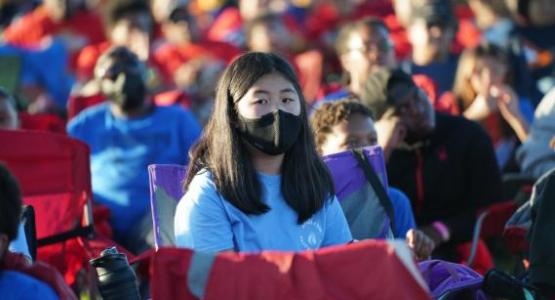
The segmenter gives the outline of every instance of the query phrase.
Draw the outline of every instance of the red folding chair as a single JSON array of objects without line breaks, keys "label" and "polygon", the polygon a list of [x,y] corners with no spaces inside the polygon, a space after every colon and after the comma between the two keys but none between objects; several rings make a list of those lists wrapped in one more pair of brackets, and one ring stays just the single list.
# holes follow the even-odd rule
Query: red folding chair
[{"label": "red folding chair", "polygon": [[514,201],[506,201],[491,205],[478,214],[473,233],[472,242],[458,246],[459,253],[463,253],[463,257],[468,257],[464,263],[473,268],[477,271],[483,274],[493,267],[493,261],[484,240],[494,237],[502,237],[506,223],[519,206]]},{"label": "red folding chair", "polygon": [[288,252],[266,251],[254,254],[227,252],[217,254],[197,252],[190,249],[162,248],[154,253],[151,264],[151,291],[153,300],[178,299],[187,300],[200,299],[209,300],[213,299],[246,300],[254,299],[277,300],[290,300],[365,299],[426,300],[430,299],[427,286],[411,256],[410,251],[404,243],[399,241],[389,242],[381,240],[367,240],[361,242],[298,253]]},{"label": "red folding chair", "polygon": [[[38,252],[37,258],[54,266],[64,275],[66,282],[70,285],[74,285],[78,273],[89,269],[88,260],[99,255],[100,251],[107,247],[114,246],[114,242],[104,237],[95,234],[91,204],[92,194],[88,145],[64,135],[38,131],[14,130],[0,130],[0,140],[3,144],[0,148],[0,163],[5,164],[18,180],[22,191],[24,203],[34,207],[36,215],[36,228]],[[119,248],[130,257],[134,257],[123,249]]]},{"label": "red folding chair", "polygon": [[31,114],[24,112],[19,113],[20,127],[21,129],[34,130],[39,130],[65,134],[66,132],[66,122],[59,116],[55,114],[49,114],[45,113],[37,114]]}]

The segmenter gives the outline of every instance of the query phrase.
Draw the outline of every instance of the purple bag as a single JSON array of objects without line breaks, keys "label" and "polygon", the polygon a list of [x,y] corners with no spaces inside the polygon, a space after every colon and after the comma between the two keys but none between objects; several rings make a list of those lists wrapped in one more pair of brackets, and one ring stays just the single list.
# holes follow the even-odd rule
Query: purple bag
[{"label": "purple bag", "polygon": [[430,290],[433,299],[448,300],[488,300],[489,298],[481,288],[483,281],[483,277],[472,269],[464,265],[438,260],[429,260],[418,263],[419,269]]}]

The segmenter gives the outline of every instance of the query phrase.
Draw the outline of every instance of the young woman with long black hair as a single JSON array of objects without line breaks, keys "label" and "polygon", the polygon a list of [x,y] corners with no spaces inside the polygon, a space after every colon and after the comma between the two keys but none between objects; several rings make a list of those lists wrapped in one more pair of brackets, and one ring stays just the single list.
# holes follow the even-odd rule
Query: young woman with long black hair
[{"label": "young woman with long black hair", "polygon": [[203,251],[221,251],[225,250],[246,251],[276,250],[295,251],[319,248],[330,245],[347,243],[353,239],[340,206],[334,195],[333,183],[325,165],[319,158],[315,148],[304,101],[298,81],[290,65],[276,54],[247,53],[236,60],[226,69],[218,85],[214,112],[201,139],[192,154],[185,184],[186,193],[178,205],[175,217],[176,245]]}]

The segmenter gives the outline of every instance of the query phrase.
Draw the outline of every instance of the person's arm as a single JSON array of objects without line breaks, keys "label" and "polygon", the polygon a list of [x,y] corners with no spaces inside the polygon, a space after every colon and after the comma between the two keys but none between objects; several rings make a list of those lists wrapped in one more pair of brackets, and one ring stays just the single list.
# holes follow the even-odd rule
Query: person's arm
[{"label": "person's arm", "polygon": [[217,252],[229,250],[234,248],[231,224],[224,207],[223,200],[217,191],[215,185],[211,180],[209,174],[205,173],[196,175],[185,194],[177,206],[174,221],[176,246],[190,248],[200,251],[213,252]]},{"label": "person's arm", "polygon": [[494,89],[496,96],[497,105],[501,114],[514,131],[521,142],[526,141],[529,131],[529,125],[522,113],[520,109],[519,101],[518,97],[515,93],[510,87],[506,86],[502,86]]},{"label": "person's arm", "polygon": [[353,241],[352,235],[350,231],[349,226],[346,219],[342,209],[336,197],[334,195],[333,199],[329,200],[324,206],[326,217],[326,222],[325,227],[324,238],[322,242],[322,247],[341,244],[346,244]]},{"label": "person's arm", "polygon": [[402,122],[399,116],[395,115],[395,110],[392,108],[387,111],[384,114],[380,119],[375,122],[375,127],[377,132],[378,140],[378,144],[382,147],[384,154],[384,158],[386,162],[387,162],[392,152],[404,139],[407,131],[405,126]]},{"label": "person's arm", "polygon": [[488,96],[481,95],[477,95],[476,97],[469,107],[463,112],[463,116],[468,119],[474,121],[480,122],[487,118],[490,114],[497,111],[496,103],[494,99]]}]

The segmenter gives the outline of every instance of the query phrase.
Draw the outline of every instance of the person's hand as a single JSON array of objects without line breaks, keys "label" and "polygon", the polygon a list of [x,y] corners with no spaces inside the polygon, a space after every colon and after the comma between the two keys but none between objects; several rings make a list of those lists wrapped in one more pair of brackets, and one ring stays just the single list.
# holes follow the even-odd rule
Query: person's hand
[{"label": "person's hand", "polygon": [[411,249],[414,253],[418,261],[419,260],[425,260],[430,256],[436,245],[432,239],[428,237],[425,233],[417,229],[410,229],[406,235],[406,240],[407,244]]},{"label": "person's hand", "polygon": [[396,115],[394,109],[390,107],[384,114],[381,119],[375,122],[375,127],[377,132],[378,138],[378,144],[383,148],[384,154],[386,161],[391,153],[404,139],[406,135],[407,130],[400,117]]},{"label": "person's hand", "polygon": [[444,242],[445,242],[440,232],[431,224],[430,225],[424,226],[418,229],[434,242],[435,248]]},{"label": "person's hand", "polygon": [[487,118],[490,114],[498,111],[496,100],[492,97],[486,96],[479,94],[474,100],[468,108],[463,113],[465,117],[471,120],[477,121],[481,121]]},{"label": "person's hand", "polygon": [[509,86],[503,85],[491,87],[491,92],[502,116],[511,127],[521,142],[525,142],[528,137],[529,127],[528,123],[521,113],[518,96],[516,94]]},{"label": "person's hand", "polygon": [[491,96],[494,100],[503,118],[510,122],[511,121],[516,118],[520,118],[521,114],[518,97],[514,91],[509,86],[504,85],[492,86],[491,91]]}]

